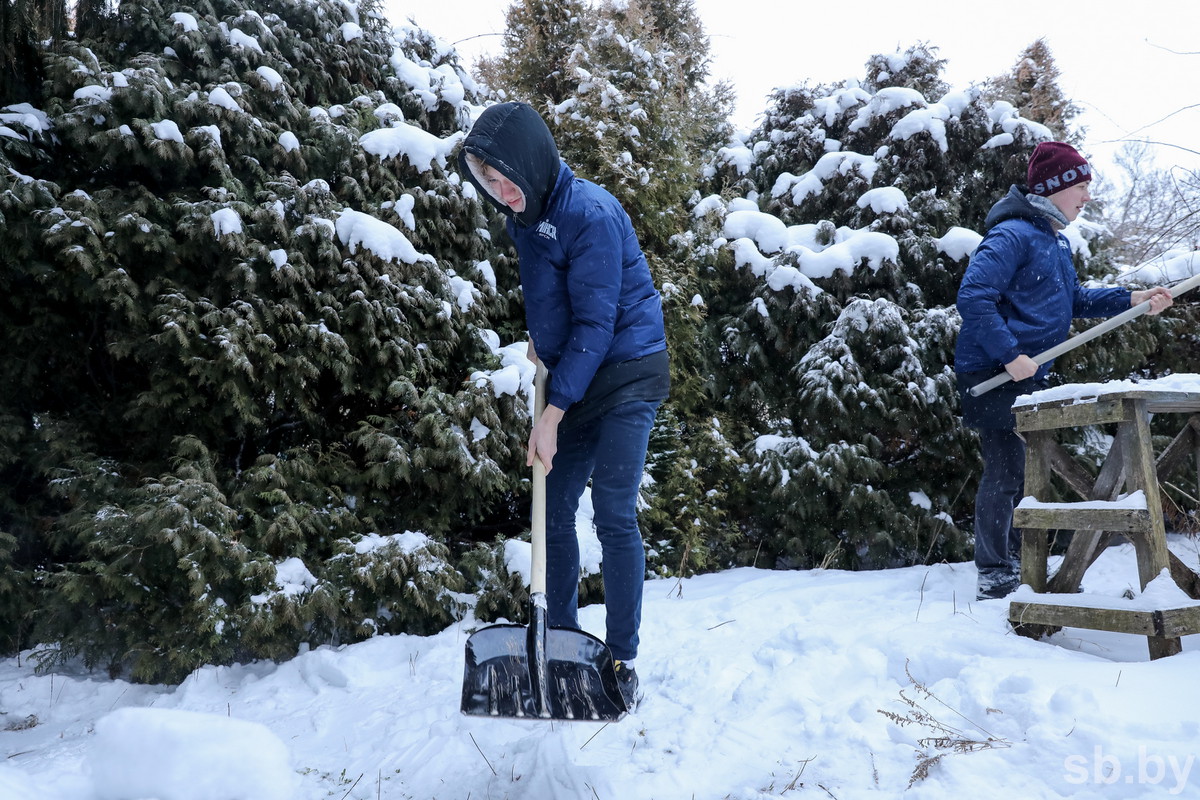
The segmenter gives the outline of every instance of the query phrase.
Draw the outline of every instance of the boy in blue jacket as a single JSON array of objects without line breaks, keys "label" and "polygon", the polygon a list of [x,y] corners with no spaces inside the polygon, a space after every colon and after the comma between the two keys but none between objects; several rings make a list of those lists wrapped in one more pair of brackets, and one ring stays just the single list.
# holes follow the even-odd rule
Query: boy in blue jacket
[{"label": "boy in blue jacket", "polygon": [[[1003,598],[1019,585],[1019,535],[1012,525],[1012,512],[1023,491],[1025,456],[1024,442],[1016,433],[1011,406],[1017,397],[1047,387],[1051,361],[1039,366],[1031,357],[1066,340],[1074,317],[1109,317],[1149,299],[1151,315],[1172,305],[1171,292],[1162,286],[1138,292],[1119,287],[1083,288],[1078,281],[1067,239],[1059,232],[1076,219],[1089,199],[1090,165],[1069,143],[1044,141],[1036,146],[1027,165],[1028,187],[1015,186],[991,209],[985,222],[986,235],[971,257],[956,299],[962,322],[956,346],[955,366],[965,425],[978,429],[984,466],[975,504],[975,561],[978,571],[978,599]],[[1013,380],[976,398],[970,394],[970,388],[1006,370]]]},{"label": "boy in blue jacket", "polygon": [[461,170],[491,203],[507,215],[506,230],[516,245],[530,341],[530,360],[540,360],[550,372],[546,407],[528,439],[527,465],[540,458],[547,472],[547,596],[549,625],[576,628],[580,563],[575,517],[580,498],[591,479],[595,529],[602,549],[607,641],[627,706],[634,705],[638,682],[633,663],[638,651],[645,557],[636,511],[650,433],[657,409],[669,390],[668,360],[661,302],[628,215],[614,197],[600,186],[579,178],[562,162],[548,125],[529,104],[512,102],[489,106],[475,122],[460,151]]}]

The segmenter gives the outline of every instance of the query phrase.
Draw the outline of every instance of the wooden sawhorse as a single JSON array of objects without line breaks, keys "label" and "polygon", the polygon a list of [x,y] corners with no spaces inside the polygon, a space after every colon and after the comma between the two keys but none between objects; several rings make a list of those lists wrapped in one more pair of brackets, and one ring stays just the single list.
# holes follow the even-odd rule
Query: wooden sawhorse
[{"label": "wooden sawhorse", "polygon": [[[1021,398],[1012,408],[1027,446],[1024,499],[1014,512],[1014,526],[1022,530],[1021,581],[1043,597],[1012,601],[1008,619],[1018,633],[1038,638],[1065,626],[1146,635],[1151,660],[1181,652],[1180,636],[1200,632],[1200,603],[1187,598],[1200,599],[1200,577],[1168,551],[1158,475],[1176,468],[1182,458],[1194,453],[1200,477],[1200,392],[1126,388],[1105,391],[1101,389],[1064,398],[1064,388]],[[1166,570],[1179,588],[1178,599],[1162,607],[1075,595],[1077,602],[1064,595],[1078,592],[1082,576],[1114,533],[1126,535],[1134,546],[1142,591]],[[1055,430],[1116,422],[1116,439],[1094,482],[1053,438]],[[1149,426],[1151,413],[1189,413],[1185,427],[1156,462]],[[1048,578],[1049,533],[1054,530],[1075,531],[1057,575]],[[1049,502],[1051,475],[1057,472],[1084,501],[1064,503]],[[1059,398],[1039,401],[1039,394]]]}]

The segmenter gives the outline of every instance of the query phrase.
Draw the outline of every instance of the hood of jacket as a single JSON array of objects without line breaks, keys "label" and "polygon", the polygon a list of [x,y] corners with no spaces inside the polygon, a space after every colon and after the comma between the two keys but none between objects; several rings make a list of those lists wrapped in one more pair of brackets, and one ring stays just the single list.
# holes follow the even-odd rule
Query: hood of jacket
[{"label": "hood of jacket", "polygon": [[1055,232],[1061,230],[1069,224],[1068,220],[1049,198],[1028,193],[1024,187],[1013,185],[1007,194],[998,201],[990,210],[985,221],[985,230],[989,230],[996,225],[1010,219],[1022,218],[1031,220],[1044,219]]},{"label": "hood of jacket", "polygon": [[985,220],[985,230],[989,230],[996,225],[1008,219],[1019,218],[1036,219],[1044,216],[1044,213],[1034,206],[1027,198],[1027,191],[1022,187],[1013,184],[1007,193],[998,201],[991,208]]},{"label": "hood of jacket", "polygon": [[[463,142],[459,157],[461,171],[493,205],[522,225],[530,226],[543,215],[558,176],[561,164],[558,150],[548,126],[532,106],[518,101],[491,105],[480,116]],[[502,203],[489,192],[471,168],[466,158],[468,153],[477,157],[516,185],[525,195],[525,209],[518,213]]]}]

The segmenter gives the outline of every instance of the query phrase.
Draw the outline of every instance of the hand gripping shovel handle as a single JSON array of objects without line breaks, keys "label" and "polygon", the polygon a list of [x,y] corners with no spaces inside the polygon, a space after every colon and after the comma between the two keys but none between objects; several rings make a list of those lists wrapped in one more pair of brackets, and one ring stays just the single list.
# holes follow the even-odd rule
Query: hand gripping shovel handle
[{"label": "hand gripping shovel handle", "polygon": [[[1067,340],[1032,357],[1035,362],[1040,365],[1058,357],[1083,344],[1104,334],[1145,313],[1150,309],[1151,303],[1147,300],[1088,329]],[[979,396],[1012,380],[1006,370],[1001,373],[972,387],[969,392],[974,396]],[[1200,285],[1200,273],[1171,287],[1172,296],[1177,297]]]}]

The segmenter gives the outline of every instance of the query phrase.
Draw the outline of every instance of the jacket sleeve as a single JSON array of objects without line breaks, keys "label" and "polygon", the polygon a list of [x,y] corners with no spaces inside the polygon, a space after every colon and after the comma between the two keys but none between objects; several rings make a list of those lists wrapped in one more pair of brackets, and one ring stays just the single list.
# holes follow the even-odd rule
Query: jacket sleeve
[{"label": "jacket sleeve", "polygon": [[608,351],[613,339],[622,279],[622,245],[624,233],[618,219],[601,208],[593,205],[585,216],[577,234],[569,244],[567,286],[572,310],[569,333],[564,351],[552,374],[547,402],[564,410],[582,398]]},{"label": "jacket sleeve", "polygon": [[1085,288],[1076,281],[1073,305],[1073,313],[1075,317],[1107,317],[1115,315],[1131,307],[1131,290],[1127,288],[1117,287]]},{"label": "jacket sleeve", "polygon": [[1005,228],[998,227],[992,229],[980,244],[972,256],[959,289],[956,305],[962,319],[961,335],[969,336],[983,348],[987,355],[1002,364],[1007,364],[1021,354],[1016,336],[1012,333],[1000,311],[1002,297],[1012,282],[1017,269],[1024,259],[1026,247],[1021,238]]}]

